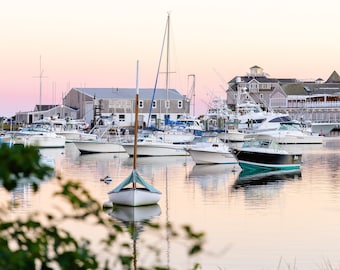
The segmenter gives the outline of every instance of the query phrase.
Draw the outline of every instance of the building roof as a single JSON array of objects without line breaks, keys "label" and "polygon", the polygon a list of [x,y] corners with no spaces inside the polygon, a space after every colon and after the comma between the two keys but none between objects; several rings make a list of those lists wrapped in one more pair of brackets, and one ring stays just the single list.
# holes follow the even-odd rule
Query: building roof
[{"label": "building roof", "polygon": [[40,109],[40,105],[35,105],[34,110],[35,112],[42,111],[40,112],[51,110],[55,108],[57,109],[57,108],[61,107],[65,109],[70,110],[76,111],[77,109],[72,108],[67,106],[58,104],[59,105],[49,105],[43,104],[45,105],[41,105],[41,110],[38,109]]},{"label": "building roof", "polygon": [[287,95],[303,95],[314,94],[312,95],[319,94],[325,94],[334,95],[332,94],[339,95],[340,93],[340,84],[332,83],[324,83],[320,84],[316,83],[298,83],[294,84],[285,84],[281,85]]},{"label": "building roof", "polygon": [[51,105],[43,104],[41,105],[37,104],[36,106],[35,104],[34,111],[46,111],[58,106],[59,105]]},{"label": "building roof", "polygon": [[340,83],[340,77],[336,71],[333,71],[333,72],[327,80],[326,83]]},{"label": "building roof", "polygon": [[[136,88],[73,88],[74,90],[87,95],[93,98],[100,99],[134,99],[136,95]],[[156,89],[154,99],[160,100],[161,99],[166,99],[166,98],[174,100],[175,99],[182,100],[183,96],[177,90],[169,88],[167,92],[166,89]],[[155,89],[149,88],[139,88],[139,99],[151,100]]]}]

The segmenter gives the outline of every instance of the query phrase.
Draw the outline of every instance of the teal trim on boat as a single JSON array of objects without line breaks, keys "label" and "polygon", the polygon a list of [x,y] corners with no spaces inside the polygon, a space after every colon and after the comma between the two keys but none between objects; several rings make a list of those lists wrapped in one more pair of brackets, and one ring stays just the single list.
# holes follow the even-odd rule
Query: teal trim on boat
[{"label": "teal trim on boat", "polygon": [[300,164],[279,165],[271,165],[269,166],[265,164],[256,164],[240,161],[239,164],[243,170],[246,170],[254,172],[260,171],[265,172],[263,171],[282,170],[295,170],[300,169]]}]

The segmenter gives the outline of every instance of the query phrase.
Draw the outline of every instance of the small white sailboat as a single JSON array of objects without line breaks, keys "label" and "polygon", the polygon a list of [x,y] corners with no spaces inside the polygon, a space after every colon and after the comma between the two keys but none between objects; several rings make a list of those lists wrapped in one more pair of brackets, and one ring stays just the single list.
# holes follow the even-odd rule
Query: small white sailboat
[{"label": "small white sailboat", "polygon": [[[137,75],[136,90],[135,115],[134,138],[134,146],[133,165],[133,169],[131,173],[125,180],[112,190],[108,192],[109,198],[109,202],[104,204],[106,206],[115,205],[138,206],[143,206],[148,205],[157,204],[161,196],[161,192],[159,191],[141,177],[136,170],[137,152],[138,123],[138,115],[139,93],[138,79],[139,65],[137,61]],[[132,187],[126,187],[131,184],[132,184]],[[138,183],[141,187],[137,187]]]}]

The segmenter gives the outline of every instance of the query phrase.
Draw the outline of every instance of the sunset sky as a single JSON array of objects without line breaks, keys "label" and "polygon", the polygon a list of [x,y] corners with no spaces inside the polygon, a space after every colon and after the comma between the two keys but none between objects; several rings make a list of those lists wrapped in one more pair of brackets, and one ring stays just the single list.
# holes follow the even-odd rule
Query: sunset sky
[{"label": "sunset sky", "polygon": [[[239,0],[235,1],[217,0],[208,1],[178,0],[128,0],[124,1],[106,0],[93,1],[85,0],[61,0],[57,1],[35,0],[16,0],[12,1],[2,1],[0,11],[1,35],[0,56],[0,116],[10,116],[20,111],[31,111],[39,101],[39,91],[40,57],[42,65],[42,104],[60,104],[62,97],[73,87],[135,87],[135,68],[137,59],[140,64],[140,88],[154,88],[168,12],[170,12],[170,87],[175,88],[183,94],[191,94],[188,74],[195,74],[196,81],[195,114],[204,113],[213,95],[225,97],[226,83],[236,75],[245,75],[251,66],[258,65],[272,77],[306,79],[327,79],[334,70],[340,73],[340,17],[338,13],[340,9],[340,2],[336,0],[313,1],[301,0],[274,1],[270,0]],[[163,72],[159,79],[158,87],[165,87]],[[166,71],[163,64],[161,72]]]}]

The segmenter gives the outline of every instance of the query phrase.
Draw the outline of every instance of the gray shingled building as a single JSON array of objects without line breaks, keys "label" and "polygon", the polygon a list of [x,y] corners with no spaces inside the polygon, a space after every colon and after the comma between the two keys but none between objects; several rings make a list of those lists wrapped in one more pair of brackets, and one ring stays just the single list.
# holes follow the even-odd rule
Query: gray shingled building
[{"label": "gray shingled building", "polygon": [[[98,115],[112,115],[122,126],[132,126],[134,122],[135,105],[136,89],[132,88],[72,88],[63,99],[63,105],[78,110],[78,117],[83,118],[89,123]],[[158,125],[166,119],[174,121],[181,117],[189,115],[190,111],[190,101],[185,95],[181,95],[176,89],[160,89],[144,88],[139,89],[139,122],[142,122],[145,126],[148,122],[150,114],[150,125]],[[151,115],[150,113],[151,106]]]}]

